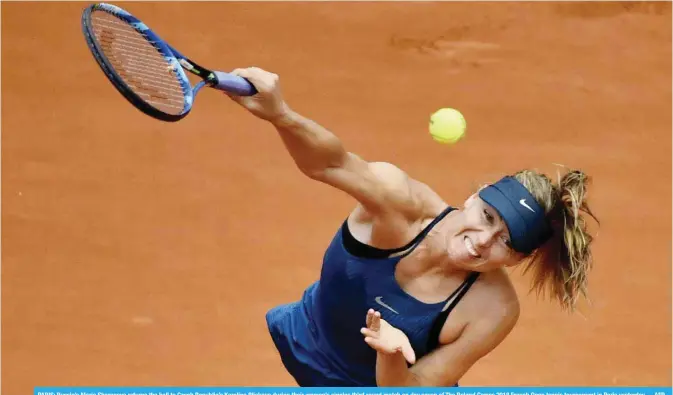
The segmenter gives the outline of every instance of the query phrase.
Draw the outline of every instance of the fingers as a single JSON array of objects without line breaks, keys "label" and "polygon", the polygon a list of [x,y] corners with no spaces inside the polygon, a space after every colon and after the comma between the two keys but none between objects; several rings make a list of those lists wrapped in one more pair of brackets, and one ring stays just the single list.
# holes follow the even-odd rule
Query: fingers
[{"label": "fingers", "polygon": [[399,347],[392,347],[388,344],[382,339],[376,336],[367,336],[363,339],[370,347],[378,352],[390,355],[396,353],[401,352],[406,361],[413,365],[416,361],[415,353],[410,346],[406,347],[405,346]]},{"label": "fingers", "polygon": [[236,75],[244,77],[249,76],[254,74],[267,73],[266,71],[258,67],[247,67],[245,68],[237,68],[231,71],[230,73]]},{"label": "fingers", "polygon": [[380,313],[373,309],[369,309],[367,313],[366,320],[366,327],[361,328],[361,332],[364,336],[374,338],[378,338],[380,335]]},{"label": "fingers", "polygon": [[[241,77],[247,79],[259,92],[259,89],[255,83],[251,79],[249,75],[249,70],[241,68],[237,68],[229,72],[229,74]],[[240,96],[226,91],[221,92],[233,100],[240,103],[246,101],[248,98],[244,96]]]},{"label": "fingers", "polygon": [[252,83],[258,91],[269,91],[275,88],[278,83],[279,75],[269,72],[258,67],[249,67],[247,68],[237,68],[231,71],[230,74],[242,77],[246,79]]},{"label": "fingers", "polygon": [[362,334],[366,337],[379,338],[380,336],[379,332],[374,331],[368,328],[361,328],[361,334]]},{"label": "fingers", "polygon": [[[388,354],[400,352],[408,363],[413,364],[416,362],[415,352],[405,336],[400,332],[405,341],[401,341],[400,337],[393,332],[391,338],[391,331],[386,328],[387,334],[382,337],[381,328],[382,322],[381,313],[372,309],[368,309],[366,319],[366,327],[361,328],[360,332],[364,337],[364,341],[371,347],[377,351]],[[400,331],[390,327],[391,330],[399,332]],[[393,343],[401,344],[397,346],[392,346]]]},{"label": "fingers", "polygon": [[413,349],[409,344],[398,347],[393,348],[388,344],[386,344],[385,340],[381,339],[376,332],[372,333],[369,329],[364,328],[360,331],[365,335],[364,341],[372,348],[378,352],[389,354],[393,354],[399,352],[401,352],[406,361],[411,364],[415,364],[416,359],[415,353]]},{"label": "fingers", "polygon": [[379,331],[381,326],[381,313],[377,311],[374,311],[371,323],[370,328],[371,329],[375,331]]},{"label": "fingers", "polygon": [[366,320],[366,327],[376,331],[380,330],[381,313],[372,309],[369,309],[367,313]]},{"label": "fingers", "polygon": [[245,73],[245,69],[239,68],[235,68],[237,69],[232,70],[229,72],[230,74],[243,77],[242,73]]},{"label": "fingers", "polygon": [[416,362],[416,358],[415,353],[413,349],[410,344],[409,344],[402,346],[401,350],[403,355],[407,362],[411,363],[409,364],[413,364]]}]

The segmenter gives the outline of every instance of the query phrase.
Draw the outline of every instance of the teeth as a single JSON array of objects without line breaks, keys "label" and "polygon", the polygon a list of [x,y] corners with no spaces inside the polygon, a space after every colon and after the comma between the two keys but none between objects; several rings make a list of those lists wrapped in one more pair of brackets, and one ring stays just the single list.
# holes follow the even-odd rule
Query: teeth
[{"label": "teeth", "polygon": [[479,255],[469,238],[466,237],[464,240],[466,248],[470,254],[471,255],[474,257],[479,257]]}]

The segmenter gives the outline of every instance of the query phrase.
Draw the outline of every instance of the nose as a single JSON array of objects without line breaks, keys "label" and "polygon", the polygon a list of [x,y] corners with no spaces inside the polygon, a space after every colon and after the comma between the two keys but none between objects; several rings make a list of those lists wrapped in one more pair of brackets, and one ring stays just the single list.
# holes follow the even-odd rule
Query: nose
[{"label": "nose", "polygon": [[475,242],[475,247],[483,250],[489,248],[495,242],[497,237],[498,237],[499,231],[498,229],[490,229],[479,232],[477,239]]}]

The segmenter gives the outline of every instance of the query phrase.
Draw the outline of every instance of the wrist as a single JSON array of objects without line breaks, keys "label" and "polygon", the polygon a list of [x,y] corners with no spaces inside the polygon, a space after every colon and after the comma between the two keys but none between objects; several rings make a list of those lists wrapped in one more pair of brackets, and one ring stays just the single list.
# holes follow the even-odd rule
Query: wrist
[{"label": "wrist", "polygon": [[291,125],[296,122],[297,114],[288,107],[284,102],[281,109],[276,115],[267,120],[271,123],[276,127],[286,127]]},{"label": "wrist", "polygon": [[413,377],[408,367],[405,359],[401,352],[389,353],[377,352],[377,365],[376,369],[377,373],[377,384],[380,386],[391,387],[396,387],[413,386]]}]

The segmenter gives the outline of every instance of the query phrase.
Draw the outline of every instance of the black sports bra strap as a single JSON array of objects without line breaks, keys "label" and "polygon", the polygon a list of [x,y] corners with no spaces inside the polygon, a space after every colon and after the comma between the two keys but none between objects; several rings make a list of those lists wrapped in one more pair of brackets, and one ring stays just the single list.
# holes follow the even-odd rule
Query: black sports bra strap
[{"label": "black sports bra strap", "polygon": [[407,250],[402,256],[406,256],[412,252],[414,248],[418,246],[422,240],[438,222],[439,222],[449,213],[455,209],[450,206],[445,209],[437,216],[433,220],[430,224],[429,224],[412,240],[404,246],[394,249],[388,250],[392,254]]},{"label": "black sports bra strap", "polygon": [[446,303],[450,303],[447,308],[445,307],[442,312],[442,314],[446,313],[447,317],[450,311],[454,308],[467,292],[475,281],[476,281],[480,273],[478,272],[471,272],[468,276],[460,286],[446,299]]},{"label": "black sports bra strap", "polygon": [[476,281],[480,274],[479,272],[472,272],[465,280],[446,300],[445,306],[451,301],[447,308],[440,312],[436,318],[433,325],[430,330],[427,345],[428,350],[432,350],[439,346],[439,337],[446,320],[451,312],[471,287],[474,282]]},{"label": "black sports bra strap", "polygon": [[[446,305],[462,290],[466,287],[470,278],[473,274],[472,272],[444,301],[444,306],[448,306]],[[441,309],[444,310],[444,309],[445,308]]]}]

